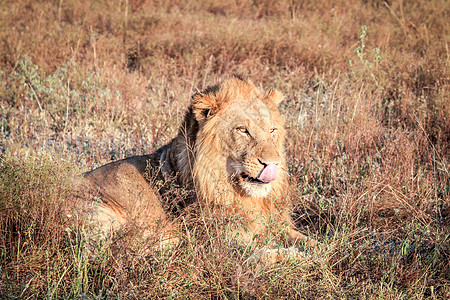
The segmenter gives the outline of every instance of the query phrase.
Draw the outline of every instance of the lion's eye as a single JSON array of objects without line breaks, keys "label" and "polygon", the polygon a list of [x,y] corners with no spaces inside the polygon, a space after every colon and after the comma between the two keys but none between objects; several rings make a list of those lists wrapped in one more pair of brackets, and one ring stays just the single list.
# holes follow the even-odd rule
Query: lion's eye
[{"label": "lion's eye", "polygon": [[272,135],[277,133],[278,129],[277,128],[273,128],[269,130],[271,131],[270,132]]},{"label": "lion's eye", "polygon": [[236,129],[239,133],[246,134],[248,135],[249,133],[248,129],[245,127],[237,127]]}]

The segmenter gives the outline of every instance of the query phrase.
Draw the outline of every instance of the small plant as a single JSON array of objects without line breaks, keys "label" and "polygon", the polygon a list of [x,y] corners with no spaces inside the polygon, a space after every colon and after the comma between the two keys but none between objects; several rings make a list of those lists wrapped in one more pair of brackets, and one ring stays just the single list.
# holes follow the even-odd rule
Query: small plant
[{"label": "small plant", "polygon": [[[366,45],[365,41],[368,34],[368,30],[366,25],[361,26],[361,33],[359,37],[359,44],[354,50],[358,58],[359,62],[363,68],[360,75],[362,80],[363,80],[368,76],[373,80],[377,87],[379,86],[379,75],[376,75],[380,72],[379,68],[381,60],[381,56],[379,48],[374,47],[371,52],[366,52]],[[355,75],[353,68],[354,64],[352,60],[347,61],[352,69],[351,75]]]}]

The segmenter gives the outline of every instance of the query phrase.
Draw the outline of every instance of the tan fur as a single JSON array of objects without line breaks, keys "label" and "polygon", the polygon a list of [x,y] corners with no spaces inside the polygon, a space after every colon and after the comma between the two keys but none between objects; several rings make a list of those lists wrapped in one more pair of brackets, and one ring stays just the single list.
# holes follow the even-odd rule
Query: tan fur
[{"label": "tan fur", "polygon": [[[288,189],[288,177],[283,145],[285,137],[283,122],[277,108],[284,96],[275,90],[265,93],[256,88],[250,80],[234,77],[193,96],[192,100],[178,134],[169,144],[149,155],[133,157],[106,165],[85,174],[88,189],[95,195],[93,218],[103,223],[99,230],[104,232],[118,230],[129,223],[137,224],[144,234],[154,234],[159,232],[162,240],[173,240],[174,226],[170,220],[183,212],[183,208],[195,202],[206,215],[215,218],[221,218],[229,223],[229,236],[243,243],[251,243],[255,236],[270,237],[285,232],[288,241],[308,240],[311,244],[315,242],[294,229],[289,214],[290,205],[286,193]],[[268,183],[262,183],[256,179],[264,166],[275,163],[278,167],[278,177]]]}]

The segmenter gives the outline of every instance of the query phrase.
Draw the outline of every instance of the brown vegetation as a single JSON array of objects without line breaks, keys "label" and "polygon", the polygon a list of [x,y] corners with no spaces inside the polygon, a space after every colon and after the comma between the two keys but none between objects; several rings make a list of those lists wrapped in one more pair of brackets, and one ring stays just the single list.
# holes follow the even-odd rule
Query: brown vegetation
[{"label": "brown vegetation", "polygon": [[[449,298],[450,160],[449,4],[442,0],[420,1],[234,1],[23,1],[3,2],[0,9],[0,256],[0,296],[5,297],[66,297],[85,296],[89,298],[124,297],[253,297]],[[248,74],[258,83],[281,90],[286,96],[281,109],[287,120],[287,155],[293,189],[291,193],[298,228],[324,243],[324,254],[305,253],[306,260],[294,259],[269,267],[248,261],[248,249],[235,249],[226,244],[212,221],[204,219],[195,230],[188,226],[181,233],[185,243],[173,250],[157,252],[149,256],[139,255],[141,246],[126,238],[94,259],[87,258],[82,222],[71,222],[62,207],[71,191],[70,178],[107,162],[135,154],[149,153],[174,138],[191,94],[236,72]]]}]

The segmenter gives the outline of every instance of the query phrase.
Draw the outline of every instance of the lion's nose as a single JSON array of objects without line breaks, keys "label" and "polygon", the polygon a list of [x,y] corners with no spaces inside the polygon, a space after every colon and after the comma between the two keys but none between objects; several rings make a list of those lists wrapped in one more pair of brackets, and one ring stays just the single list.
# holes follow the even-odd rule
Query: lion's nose
[{"label": "lion's nose", "polygon": [[267,165],[273,164],[277,166],[279,165],[280,161],[277,159],[258,159],[260,158],[257,159],[260,164],[264,167],[269,166]]}]

